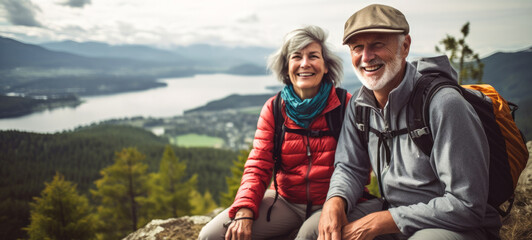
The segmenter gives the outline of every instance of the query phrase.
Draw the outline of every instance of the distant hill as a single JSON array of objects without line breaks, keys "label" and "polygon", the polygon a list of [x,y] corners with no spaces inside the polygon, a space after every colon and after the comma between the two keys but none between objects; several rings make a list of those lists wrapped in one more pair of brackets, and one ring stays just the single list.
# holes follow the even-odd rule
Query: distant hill
[{"label": "distant hill", "polygon": [[[256,65],[260,67],[265,67],[266,57],[274,51],[274,49],[258,47],[233,47],[217,46],[202,44],[196,44],[188,46],[179,46],[167,49],[160,49],[143,45],[111,45],[106,43],[96,42],[86,42],[62,41],[45,43],[38,45],[50,50],[66,52],[88,57],[131,59],[162,63],[170,63],[188,66],[207,67],[224,71],[228,69],[243,65]],[[258,73],[265,74],[261,69]]]},{"label": "distant hill", "polygon": [[[156,78],[147,74],[137,74],[137,69],[150,69],[156,67],[151,63],[133,60],[112,58],[93,58],[80,56],[70,53],[51,51],[39,46],[19,42],[12,39],[0,37],[0,94],[5,94],[11,92],[26,96],[38,95],[50,97],[54,95],[88,95],[107,94],[128,91],[141,90],[163,86],[163,83],[156,82]],[[187,75],[186,70],[179,70],[182,75]]]},{"label": "distant hill", "polygon": [[[194,44],[187,46],[178,46],[171,49],[173,51],[188,58],[196,60],[208,66],[228,68],[246,64],[251,64],[265,68],[268,56],[273,53],[276,49],[261,47],[231,47],[201,44]],[[264,73],[261,69],[260,73]]]},{"label": "distant hill", "polygon": [[[144,90],[166,85],[156,80],[163,78],[191,76],[195,74],[224,73],[239,75],[264,75],[268,74],[265,69],[265,56],[271,53],[271,49],[255,47],[241,48],[220,47],[205,45],[195,45],[165,50],[139,45],[113,45],[95,42],[78,43],[73,41],[52,42],[39,45],[28,44],[0,36],[0,96],[11,92],[19,96],[32,97],[36,96],[75,95],[80,96],[109,94],[123,92]],[[16,114],[11,110],[5,116],[27,114],[35,111],[35,101],[29,98],[3,103],[3,109],[16,109]],[[25,102],[24,107],[20,109],[20,102]]]},{"label": "distant hill", "polygon": [[68,106],[71,107],[75,107],[82,103],[76,96],[72,95],[56,96],[58,97],[47,99],[49,98],[44,99],[14,96],[8,96],[0,95],[0,119],[2,118],[17,117],[32,113],[31,112]]},{"label": "distant hill", "polygon": [[9,69],[23,67],[57,68],[75,68],[98,69],[102,69],[119,68],[128,66],[133,67],[145,66],[148,63],[140,61],[127,59],[99,58],[92,58],[76,55],[72,53],[52,51],[39,46],[20,42],[8,38],[0,37],[0,65],[0,69]]},{"label": "distant hill", "polygon": [[204,106],[193,109],[187,110],[186,109],[185,113],[189,113],[199,111],[218,111],[228,109],[233,109],[251,107],[263,106],[268,99],[274,95],[270,94],[250,95],[244,95],[234,94],[227,97],[223,98],[219,100],[212,101],[208,103]]},{"label": "distant hill", "polygon": [[111,45],[106,43],[96,42],[83,42],[83,43],[67,40],[68,41],[56,42],[51,42],[40,44],[38,45],[50,50],[57,51],[66,52],[88,57],[103,58],[110,58],[133,59],[145,61],[160,62],[168,62],[192,65],[194,64],[191,60],[175,52],[158,49],[142,45]]},{"label": "distant hill", "polygon": [[482,59],[482,62],[485,64],[483,81],[492,85],[508,100],[518,102],[532,95],[532,47],[527,50],[508,53],[499,52]]},{"label": "distant hill", "polygon": [[221,73],[229,73],[239,75],[264,75],[268,74],[265,70],[265,56],[271,53],[272,49],[256,47],[238,48],[204,45],[195,45],[164,50],[142,45],[112,45],[104,43],[92,42],[79,43],[74,41],[52,42],[36,45],[28,44],[0,36],[0,94],[10,92],[29,94],[37,92],[44,95],[60,93],[71,93],[83,95],[106,94],[125,91],[140,90],[161,85],[152,83],[161,78],[190,76],[196,74]]},{"label": "distant hill", "polygon": [[226,71],[227,74],[240,75],[264,75],[268,74],[268,73],[267,69],[263,66],[259,66],[252,64],[244,64],[242,65],[236,66],[231,68]]},{"label": "distant hill", "polygon": [[145,60],[118,58],[92,57],[82,56],[71,53],[50,50],[40,46],[24,43],[8,38],[0,37],[0,94],[14,92],[20,95],[41,95],[48,96],[60,94],[93,95],[142,90],[157,87],[164,86],[164,83],[157,82],[157,78],[168,77],[177,77],[188,76],[198,73],[209,73],[205,70],[197,70],[191,67],[184,66],[171,62],[153,62]]}]

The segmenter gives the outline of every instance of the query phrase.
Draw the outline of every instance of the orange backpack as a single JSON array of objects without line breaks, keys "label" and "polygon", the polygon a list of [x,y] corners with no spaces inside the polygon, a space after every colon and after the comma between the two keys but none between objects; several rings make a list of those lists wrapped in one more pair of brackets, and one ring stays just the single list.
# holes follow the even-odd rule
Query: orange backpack
[{"label": "orange backpack", "polygon": [[480,91],[481,92],[492,100],[493,111],[496,118],[496,121],[500,128],[505,140],[506,151],[508,155],[508,160],[513,182],[513,189],[515,189],[517,182],[522,171],[526,166],[529,154],[526,145],[526,140],[514,122],[515,118],[514,113],[518,108],[516,104],[506,101],[491,85],[485,84],[478,84],[476,85],[463,85],[464,88]]},{"label": "orange backpack", "polygon": [[[481,121],[489,143],[490,152],[489,183],[488,203],[496,208],[501,216],[509,215],[514,199],[514,191],[521,173],[526,166],[529,155],[525,139],[514,120],[514,112],[518,107],[514,104],[506,101],[492,86],[487,84],[459,85],[456,81],[435,73],[430,73],[423,76],[417,84],[410,100],[414,110],[413,121],[409,121],[408,128],[410,133],[414,132],[421,133],[426,130],[426,134],[411,134],[412,139],[425,154],[430,155],[432,148],[433,140],[430,132],[428,114],[430,100],[435,92],[442,87],[452,87],[457,89],[469,103],[473,106]],[[510,202],[506,210],[501,210],[501,203]]]}]

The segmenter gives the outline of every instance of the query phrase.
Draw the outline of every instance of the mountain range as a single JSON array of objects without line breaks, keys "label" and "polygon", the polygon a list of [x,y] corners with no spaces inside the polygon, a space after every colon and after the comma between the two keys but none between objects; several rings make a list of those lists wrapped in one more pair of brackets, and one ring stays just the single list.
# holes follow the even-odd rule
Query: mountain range
[{"label": "mountain range", "polygon": [[[39,45],[28,44],[0,36],[0,95],[11,92],[22,93],[38,93],[42,94],[64,92],[82,95],[104,94],[123,91],[137,90],[159,86],[155,83],[157,79],[165,77],[179,77],[202,73],[225,73],[241,75],[261,75],[268,74],[265,67],[268,55],[273,53],[274,49],[262,47],[230,47],[207,45],[202,44],[162,49],[141,45],[111,45],[106,43],[65,41],[44,43]],[[532,48],[516,52],[497,52],[481,60],[485,64],[483,81],[494,86],[504,96],[509,100],[518,102],[528,98],[532,87]],[[345,82],[352,84],[358,83],[350,67],[349,55],[345,53],[338,53],[344,61]]]},{"label": "mountain range", "polygon": [[516,52],[497,52],[481,60],[485,65],[484,70],[483,81],[494,86],[499,92],[509,100],[519,102],[532,97],[532,47],[525,50]]},{"label": "mountain range", "polygon": [[265,48],[229,48],[204,45],[196,45],[166,50],[140,45],[125,45],[115,46],[104,43],[91,42],[81,43],[69,41],[45,43],[40,45],[26,44],[10,38],[0,37],[0,94],[12,93],[21,96],[65,94],[88,95],[108,94],[120,92],[141,90],[165,85],[156,81],[161,78],[190,76],[195,74],[220,73],[247,75],[267,74],[264,59],[273,50]]},{"label": "mountain range", "polygon": [[111,45],[106,43],[94,42],[77,42],[69,41],[53,42],[38,44],[40,46],[53,51],[67,52],[87,57],[100,58],[114,58],[139,60],[149,62],[178,64],[192,66],[206,66],[219,69],[233,67],[245,64],[252,64],[260,66],[265,66],[265,59],[274,49],[258,47],[231,47],[215,46],[203,44],[198,44],[187,46],[181,46],[165,49],[161,49],[143,45]]}]

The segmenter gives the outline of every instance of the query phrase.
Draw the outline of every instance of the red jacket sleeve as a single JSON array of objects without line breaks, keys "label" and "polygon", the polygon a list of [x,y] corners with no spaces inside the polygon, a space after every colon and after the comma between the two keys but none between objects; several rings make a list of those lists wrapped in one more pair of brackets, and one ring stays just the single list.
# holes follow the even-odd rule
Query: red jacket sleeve
[{"label": "red jacket sleeve", "polygon": [[275,122],[273,117],[272,102],[275,97],[272,97],[266,102],[261,111],[253,144],[253,148],[250,153],[246,162],[242,178],[240,187],[236,195],[235,200],[229,211],[229,217],[234,218],[237,211],[241,208],[248,208],[252,210],[254,214],[254,219],[258,218],[259,207],[265,192],[269,185],[272,177],[274,163],[273,158],[273,143],[275,128]]}]

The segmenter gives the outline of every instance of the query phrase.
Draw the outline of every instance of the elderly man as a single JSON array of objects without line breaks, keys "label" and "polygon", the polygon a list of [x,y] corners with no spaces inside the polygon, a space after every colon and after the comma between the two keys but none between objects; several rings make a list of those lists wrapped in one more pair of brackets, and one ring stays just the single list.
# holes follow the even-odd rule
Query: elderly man
[{"label": "elderly man", "polygon": [[[489,154],[487,139],[479,119],[471,105],[454,88],[443,88],[434,95],[429,107],[430,127],[434,142],[433,150],[430,155],[424,154],[404,131],[407,125],[408,101],[415,84],[421,76],[418,64],[414,65],[406,61],[411,42],[408,24],[404,15],[397,9],[382,5],[370,5],[358,11],[348,19],[345,25],[343,43],[349,46],[353,67],[359,79],[364,85],[358,93],[349,103],[335,158],[335,167],[326,201],[320,219],[318,239],[407,239],[497,239],[501,224],[498,212],[487,203]],[[381,198],[357,204],[367,181],[368,173],[373,170],[379,181]],[[370,133],[365,137],[357,126],[357,106],[368,108]],[[443,71],[453,68],[437,64],[429,67]]]}]

